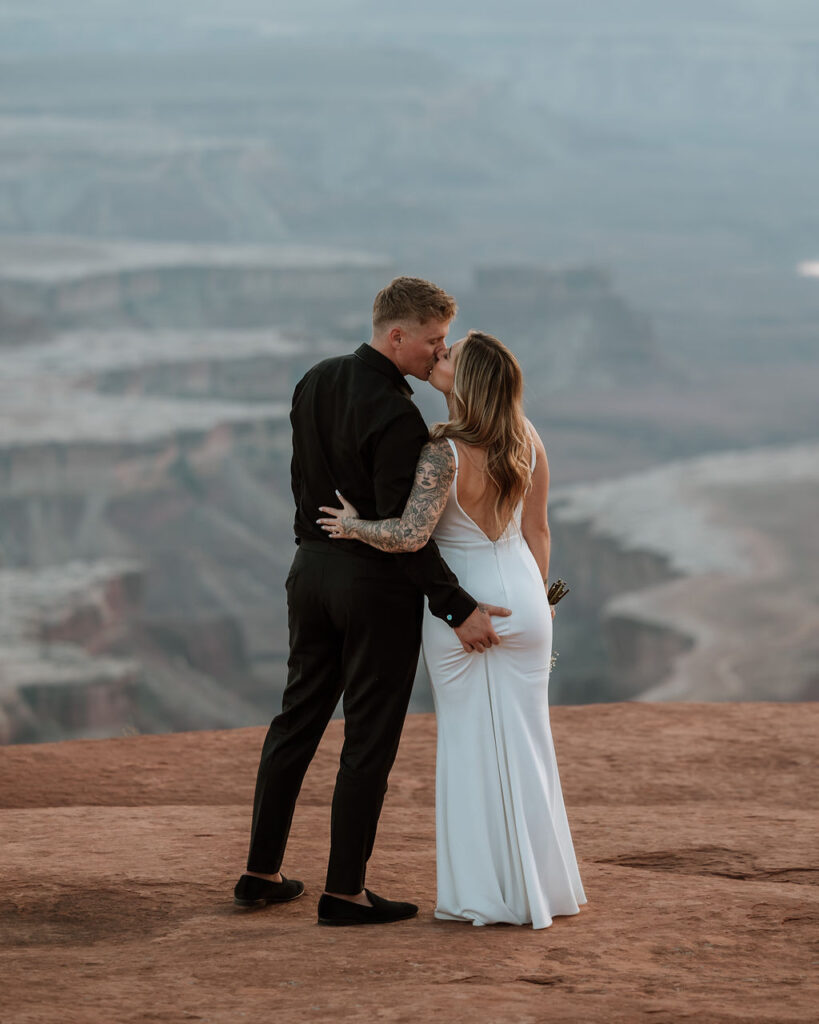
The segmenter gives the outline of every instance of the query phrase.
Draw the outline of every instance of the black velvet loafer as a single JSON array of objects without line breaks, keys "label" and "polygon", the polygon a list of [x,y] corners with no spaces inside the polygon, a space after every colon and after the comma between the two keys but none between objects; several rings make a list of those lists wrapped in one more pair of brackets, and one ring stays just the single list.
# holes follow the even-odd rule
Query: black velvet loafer
[{"label": "black velvet loafer", "polygon": [[318,921],[319,925],[342,926],[391,923],[416,916],[419,908],[414,903],[387,900],[366,889],[364,890],[373,906],[367,906],[324,894],[320,898],[318,906]]},{"label": "black velvet loafer", "polygon": [[244,908],[255,908],[277,903],[285,903],[296,899],[302,895],[305,887],[301,881],[286,879],[283,875],[281,882],[270,881],[250,875],[243,874],[234,888],[234,905]]}]

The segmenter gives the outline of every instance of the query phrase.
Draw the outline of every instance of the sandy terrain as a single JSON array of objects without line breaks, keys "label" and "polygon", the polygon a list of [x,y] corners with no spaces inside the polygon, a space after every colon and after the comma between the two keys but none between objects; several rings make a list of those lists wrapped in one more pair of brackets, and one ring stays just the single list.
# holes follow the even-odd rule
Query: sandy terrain
[{"label": "sandy terrain", "polygon": [[816,747],[819,705],[618,704],[554,709],[554,729],[564,789],[589,902],[577,917],[559,918],[545,931],[500,926],[484,929],[434,921],[433,776],[435,722],[430,715],[409,718],[367,882],[378,892],[421,902],[418,919],[379,929],[321,929],[314,922],[326,856],[329,801],[342,726],[333,722],[307,779],[297,811],[285,871],[306,881],[306,896],[292,905],[247,913],[230,905],[231,888],[244,860],[253,779],[263,728],[0,748],[0,828],[5,839],[0,856],[0,1019],[6,1024],[128,1024],[139,1021],[478,1021],[485,1022],[596,1021],[630,1022],[815,1021],[818,1002],[819,926]]}]

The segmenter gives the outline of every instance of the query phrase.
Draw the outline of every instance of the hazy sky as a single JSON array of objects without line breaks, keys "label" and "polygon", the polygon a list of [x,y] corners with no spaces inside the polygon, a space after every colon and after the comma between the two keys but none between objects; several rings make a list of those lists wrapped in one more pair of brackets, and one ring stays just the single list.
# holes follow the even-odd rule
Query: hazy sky
[{"label": "hazy sky", "polygon": [[397,3],[380,0],[144,0],[0,0],[0,231],[166,240],[327,244],[383,253],[430,276],[447,271],[463,282],[477,265],[515,261],[561,266],[590,263],[606,266],[634,306],[651,314],[665,345],[694,347],[700,356],[793,344],[801,352],[817,316],[815,287],[797,276],[797,264],[819,258],[819,216],[814,183],[819,172],[819,3],[807,0],[529,0]]},{"label": "hazy sky", "polygon": [[440,34],[542,29],[561,24],[619,28],[643,31],[677,26],[684,31],[703,24],[738,30],[753,28],[774,33],[791,30],[819,32],[819,5],[810,0],[679,0],[675,3],[641,0],[509,0],[503,3],[487,0],[442,4],[436,0],[418,0],[412,5],[381,0],[291,0],[285,3],[257,0],[146,0],[136,6],[131,0],[77,0],[69,5],[62,0],[5,0],[0,5],[0,49],[5,53],[105,47],[112,50],[207,45],[218,35],[225,41],[262,37],[299,30],[315,33],[347,31],[365,35],[390,29],[398,45],[403,34],[423,33],[432,38]]}]

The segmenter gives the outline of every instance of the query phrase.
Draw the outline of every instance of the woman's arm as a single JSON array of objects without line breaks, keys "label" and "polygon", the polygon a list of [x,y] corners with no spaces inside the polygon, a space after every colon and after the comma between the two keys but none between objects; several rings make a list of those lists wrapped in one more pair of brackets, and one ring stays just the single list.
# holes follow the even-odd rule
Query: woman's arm
[{"label": "woman's arm", "polygon": [[550,554],[550,532],[548,524],[547,510],[549,483],[549,469],[545,449],[539,436],[530,423],[533,441],[536,451],[536,462],[532,477],[532,484],[524,500],[521,522],[521,532],[537,563],[545,584],[548,578]]},{"label": "woman's arm", "polygon": [[446,438],[427,442],[422,450],[417,465],[413,487],[401,517],[374,521],[359,519],[356,509],[340,495],[341,510],[322,506],[320,510],[332,517],[316,520],[332,539],[358,539],[386,552],[407,552],[419,550],[428,542],[445,506],[455,470],[454,456]]}]

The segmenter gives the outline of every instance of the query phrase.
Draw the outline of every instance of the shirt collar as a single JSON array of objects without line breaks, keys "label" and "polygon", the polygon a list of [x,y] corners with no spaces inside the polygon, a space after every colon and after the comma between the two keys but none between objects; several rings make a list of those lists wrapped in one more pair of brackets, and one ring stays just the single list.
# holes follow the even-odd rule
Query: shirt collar
[{"label": "shirt collar", "polygon": [[408,397],[413,394],[413,390],[394,363],[368,343],[364,343],[355,351],[355,355],[371,367],[385,375],[396,387],[401,393]]}]

